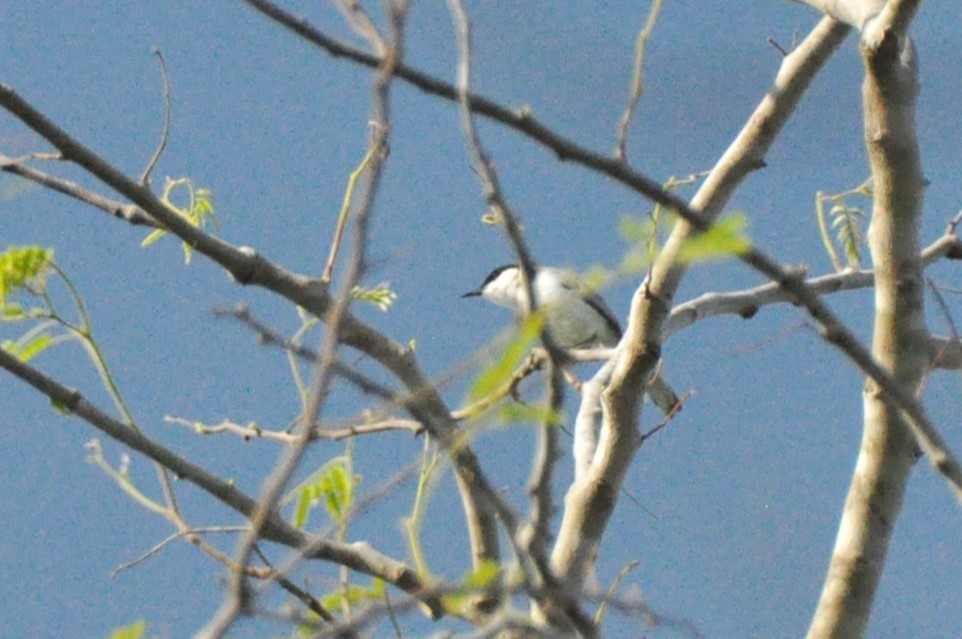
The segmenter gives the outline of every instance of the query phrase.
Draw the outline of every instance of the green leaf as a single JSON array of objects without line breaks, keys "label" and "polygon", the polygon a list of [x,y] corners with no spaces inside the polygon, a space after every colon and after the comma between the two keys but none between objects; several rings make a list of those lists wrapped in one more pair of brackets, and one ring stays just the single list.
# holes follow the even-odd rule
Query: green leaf
[{"label": "green leaf", "polygon": [[500,408],[499,415],[499,421],[503,424],[539,422],[551,426],[559,426],[562,422],[562,415],[546,406],[535,406],[518,403],[507,403]]},{"label": "green leaf", "polygon": [[64,403],[59,400],[55,399],[50,399],[51,406],[55,412],[64,416],[68,416],[72,414],[72,412]]},{"label": "green leaf", "polygon": [[330,611],[335,613],[340,611],[345,601],[345,600],[353,607],[358,605],[367,601],[375,601],[383,598],[385,590],[385,585],[383,580],[372,578],[371,586],[367,587],[352,585],[329,594],[323,597],[321,601],[323,606]]},{"label": "green leaf", "polygon": [[866,217],[865,213],[859,209],[839,203],[831,209],[830,213],[833,217],[832,226],[837,229],[837,238],[845,253],[848,266],[857,268],[861,262],[861,252],[859,247],[862,240],[863,234],[861,223],[862,219]]},{"label": "green leaf", "polygon": [[468,395],[472,402],[494,393],[506,383],[523,360],[529,349],[539,337],[544,323],[544,313],[533,313],[522,321],[519,327],[517,335],[508,343],[500,359],[492,363],[485,368],[472,385]]},{"label": "green leaf", "polygon": [[580,278],[581,285],[584,290],[594,292],[599,290],[609,283],[612,276],[611,272],[600,264],[595,264],[590,267],[584,272]]},{"label": "green leaf", "polygon": [[[205,228],[209,220],[216,227],[218,226],[213,203],[213,196],[211,190],[203,187],[197,189],[191,179],[186,177],[175,179],[167,177],[161,200],[171,211],[182,218],[194,227]],[[163,229],[155,229],[141,243],[141,247],[149,246],[165,235],[167,231]],[[187,242],[182,242],[185,264],[190,265],[193,249]],[[174,193],[185,192],[187,203],[185,207],[181,207],[174,204]]]},{"label": "green leaf", "polygon": [[626,273],[638,273],[643,271],[649,267],[651,263],[651,259],[647,250],[639,247],[635,247],[628,252],[622,259],[621,269]]},{"label": "green leaf", "polygon": [[656,230],[656,226],[654,220],[650,218],[639,220],[629,215],[622,215],[619,224],[618,232],[622,239],[631,244],[645,244],[649,242]]},{"label": "green leaf", "polygon": [[368,302],[378,307],[382,311],[386,313],[397,299],[397,294],[391,290],[387,284],[382,283],[373,288],[369,289],[359,286],[354,286],[351,291],[351,297],[355,300]]},{"label": "green leaf", "polygon": [[[871,198],[873,192],[872,179],[870,178],[856,188],[835,194],[826,194],[821,191],[816,192],[815,210],[819,231],[822,241],[836,271],[841,271],[844,267],[859,268],[861,264],[861,246],[864,236],[862,225],[867,214],[856,206],[849,205],[849,198]],[[835,247],[836,242],[842,246],[846,259],[844,266]],[[833,241],[829,231],[828,216],[832,216],[831,227],[836,229],[836,237]],[[833,205],[827,215],[825,208],[827,202]]]},{"label": "green leaf", "polygon": [[52,337],[46,333],[41,333],[34,336],[25,343],[18,343],[7,340],[2,345],[2,349],[12,354],[22,361],[27,362],[51,345],[53,341]]},{"label": "green leaf", "polygon": [[297,503],[294,514],[292,518],[292,524],[295,528],[302,529],[307,525],[312,499],[312,493],[307,487],[299,492]]},{"label": "green leaf", "polygon": [[141,639],[146,631],[146,624],[142,619],[130,625],[116,629],[110,634],[110,639]]},{"label": "green leaf", "polygon": [[42,288],[45,282],[45,276],[49,272],[53,262],[53,249],[44,249],[38,246],[22,246],[9,248],[0,255],[0,308],[6,308],[6,297],[10,294],[29,286]]},{"label": "green leaf", "polygon": [[334,520],[341,520],[350,508],[353,501],[353,489],[349,471],[346,467],[340,464],[331,465],[321,482],[320,489],[329,513]]},{"label": "green leaf", "polygon": [[751,245],[749,240],[743,231],[747,224],[747,216],[743,213],[736,213],[722,219],[713,224],[707,231],[694,236],[687,240],[679,252],[679,259],[684,262],[692,263],[724,258],[745,253]]},{"label": "green leaf", "polygon": [[150,233],[141,243],[141,248],[149,246],[168,233],[162,229],[157,229]]},{"label": "green leaf", "polygon": [[462,584],[465,589],[474,590],[482,589],[492,584],[499,575],[501,571],[501,567],[499,562],[491,560],[484,560],[478,568],[468,573],[462,580]]},{"label": "green leaf", "polygon": [[11,321],[15,320],[26,319],[28,316],[21,305],[16,303],[8,302],[8,303],[0,305],[0,312],[5,320]]},{"label": "green leaf", "polygon": [[281,503],[286,504],[296,499],[297,501],[291,523],[298,528],[304,527],[308,521],[310,510],[322,502],[333,520],[343,522],[353,504],[355,486],[361,480],[359,475],[351,475],[347,457],[341,456],[330,460],[285,496]]}]

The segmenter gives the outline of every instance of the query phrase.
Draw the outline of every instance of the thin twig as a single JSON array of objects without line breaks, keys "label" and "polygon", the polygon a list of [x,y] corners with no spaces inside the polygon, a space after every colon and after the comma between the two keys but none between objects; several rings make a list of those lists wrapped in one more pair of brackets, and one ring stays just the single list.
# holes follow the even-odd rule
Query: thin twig
[{"label": "thin twig", "polygon": [[[163,418],[165,422],[186,427],[201,435],[209,435],[221,433],[231,433],[246,440],[261,439],[292,445],[299,441],[300,436],[287,432],[261,428],[253,424],[239,424],[226,420],[216,424],[209,425],[186,419],[168,415]],[[408,431],[416,436],[422,434],[425,428],[423,424],[417,421],[408,419],[392,418],[366,424],[360,424],[342,428],[311,429],[310,440],[338,441],[359,436],[394,431]]]},{"label": "thin twig", "polygon": [[141,185],[150,186],[150,175],[161,156],[167,145],[172,117],[172,103],[170,91],[169,78],[164,58],[159,48],[155,46],[151,50],[157,57],[161,72],[163,83],[163,91],[165,111],[164,123],[160,140],[158,146],[138,180]]},{"label": "thin twig", "polygon": [[335,0],[334,3],[350,27],[370,44],[378,56],[384,56],[387,50],[387,46],[383,37],[372,20],[358,0]]},{"label": "thin twig", "polygon": [[[76,416],[108,436],[168,468],[178,477],[193,484],[240,514],[250,518],[258,504],[255,500],[238,489],[234,482],[224,481],[201,467],[176,454],[102,411],[84,398],[79,391],[64,386],[0,348],[0,367],[46,396],[68,414]],[[422,591],[424,586],[418,577],[409,567],[378,552],[369,546],[363,547],[314,538],[288,524],[277,514],[268,517],[268,523],[263,527],[261,537],[294,548],[312,547],[306,557],[350,565],[353,569],[385,580],[408,592],[417,593]],[[440,610],[440,601],[428,601],[428,605]]]},{"label": "thin twig", "polygon": [[[247,565],[260,532],[274,511],[276,503],[311,443],[311,426],[317,422],[333,378],[332,364],[337,360],[337,352],[340,345],[340,328],[352,298],[351,291],[365,269],[365,258],[368,239],[367,229],[385,158],[380,153],[374,153],[367,175],[367,180],[355,217],[353,250],[345,270],[343,282],[336,300],[326,319],[328,328],[320,355],[315,365],[314,380],[304,413],[304,423],[294,444],[286,448],[284,456],[265,484],[257,509],[251,519],[251,529],[244,537],[236,553],[236,562],[241,565]],[[377,150],[385,149],[390,128],[388,93],[393,66],[401,56],[403,15],[396,15],[398,29],[393,48],[385,58],[385,62],[376,77],[373,92],[374,121],[371,148]],[[244,614],[251,596],[245,574],[235,574],[227,597],[210,622],[197,636],[207,639],[219,639],[227,632],[239,615]]]},{"label": "thin twig", "polygon": [[322,283],[330,283],[337,256],[342,240],[343,232],[349,215],[351,203],[356,184],[364,170],[368,167],[375,157],[381,150],[375,143],[379,140],[379,136],[372,136],[372,142],[360,164],[350,175],[343,200],[342,207],[339,213],[334,235],[331,244],[327,261],[321,277]]},{"label": "thin twig", "polygon": [[627,138],[632,119],[643,92],[644,63],[647,44],[651,36],[662,7],[663,0],[652,0],[647,19],[636,39],[635,55],[629,100],[618,126],[616,141],[615,158],[622,161],[626,161],[626,152]]},{"label": "thin twig", "polygon": [[157,222],[138,207],[107,198],[74,182],[54,176],[25,164],[25,158],[8,158],[0,153],[0,170],[23,178],[73,198],[136,226],[146,226],[158,228]]},{"label": "thin twig", "polygon": [[783,57],[789,55],[789,51],[784,48],[772,37],[768,37],[766,41],[769,45],[773,46],[776,50],[780,52]]},{"label": "thin twig", "polygon": [[122,572],[138,565],[159,552],[166,546],[175,540],[192,535],[208,534],[213,533],[236,533],[245,531],[248,526],[211,526],[194,528],[184,531],[179,531],[172,534],[135,559],[120,565],[111,572],[111,579],[115,578]]},{"label": "thin twig", "polygon": [[[531,480],[529,484],[530,510],[526,523],[520,530],[508,532],[528,581],[553,594],[547,599],[536,599],[544,610],[551,609],[559,613],[585,637],[595,637],[597,631],[589,618],[580,610],[577,601],[559,589],[547,561],[547,544],[550,533],[549,526],[553,510],[551,490],[555,463],[559,456],[556,430],[551,423],[545,423],[539,431],[539,443],[534,460]],[[474,122],[471,106],[470,85],[472,60],[470,22],[461,0],[447,0],[456,30],[458,50],[457,83],[462,125],[474,165],[483,184],[484,195],[489,205],[499,216],[519,260],[523,286],[530,310],[538,307],[539,302],[531,285],[534,274],[534,265],[523,238],[520,224],[503,195],[496,172],[482,145]],[[548,354],[548,415],[557,415],[563,403],[564,391],[560,352],[551,334],[550,327],[546,325],[542,338]]]},{"label": "thin twig", "polygon": [[305,590],[301,588],[285,577],[277,575],[271,563],[266,556],[261,550],[259,546],[255,546],[254,551],[264,564],[271,569],[271,577],[285,590],[296,597],[323,620],[329,623],[334,623],[336,619],[316,598]]},{"label": "thin twig", "polygon": [[596,612],[594,619],[596,624],[600,624],[604,616],[609,601],[613,599],[615,594],[623,581],[631,571],[632,571],[640,564],[640,560],[633,560],[626,564],[612,582],[604,596]]},{"label": "thin twig", "polygon": [[[253,315],[248,305],[244,304],[239,304],[229,308],[219,307],[212,310],[215,317],[228,317],[238,320],[254,332],[258,341],[263,345],[276,346],[308,362],[314,363],[318,362],[318,355],[316,351],[299,343],[295,343]],[[397,392],[381,384],[358,372],[352,367],[339,360],[331,364],[335,373],[353,384],[363,393],[376,396],[399,405],[403,403],[402,399]]]}]

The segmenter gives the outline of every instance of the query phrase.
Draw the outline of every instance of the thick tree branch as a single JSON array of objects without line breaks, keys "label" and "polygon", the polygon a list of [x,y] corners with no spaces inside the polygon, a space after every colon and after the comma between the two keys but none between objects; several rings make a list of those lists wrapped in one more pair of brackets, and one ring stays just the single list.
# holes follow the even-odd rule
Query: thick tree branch
[{"label": "thick tree branch", "polygon": [[796,2],[810,6],[823,13],[845,24],[861,30],[867,22],[879,14],[887,0],[793,0]]},{"label": "thick tree branch", "polygon": [[[692,227],[675,237],[670,251],[675,254],[693,230],[703,232],[708,229],[740,179],[753,169],[761,166],[764,154],[810,80],[848,33],[849,27],[829,17],[822,20],[810,38],[785,58],[775,87],[710,177],[691,206],[673,194],[663,190],[659,184],[616,159],[606,157],[581,147],[534,120],[526,110],[514,112],[482,96],[472,94],[469,99],[472,110],[512,128],[555,152],[560,160],[575,162],[609,177],[675,212]],[[962,501],[962,471],[925,413],[912,396],[899,389],[896,383],[798,276],[758,250],[752,249],[740,256],[741,261],[773,280],[797,303],[805,308],[817,323],[824,338],[847,355],[862,371],[877,381],[899,407],[906,411],[910,426],[935,467],[947,480],[958,498]],[[340,43],[319,31],[305,20],[286,12],[267,0],[244,0],[270,18],[333,55],[367,66],[376,66],[379,58]],[[395,70],[399,77],[429,94],[452,100],[457,100],[457,91],[450,85],[402,65]],[[660,346],[657,339],[649,345],[642,339],[635,343],[636,354],[628,359],[636,365],[626,365],[621,371],[643,378],[649,376],[657,361],[643,354],[650,345],[657,351]],[[655,325],[661,325],[670,307],[670,299],[657,299],[667,291],[645,285],[636,294],[636,307],[664,306]],[[675,269],[675,259],[670,256],[662,261],[677,278],[684,272]],[[645,317],[644,325],[653,317],[648,312],[633,313],[631,317]],[[630,440],[615,442],[630,447]]]},{"label": "thick tree branch", "polygon": [[[579,589],[590,554],[606,528],[626,471],[640,443],[637,425],[640,414],[642,394],[659,361],[663,332],[675,293],[687,269],[676,257],[688,238],[708,228],[721,211],[734,189],[749,172],[763,165],[765,153],[817,71],[829,58],[848,32],[848,28],[825,18],[797,49],[784,59],[773,88],[764,99],[741,133],[706,179],[690,206],[668,203],[684,221],[678,224],[652,268],[650,276],[635,294],[626,334],[622,342],[609,388],[604,392],[605,416],[598,445],[590,469],[571,486],[565,501],[565,512],[552,557],[553,566],[566,585],[573,590]],[[742,256],[743,260],[775,281],[822,322],[828,319],[837,324],[815,295],[793,274],[759,251],[753,249]]]},{"label": "thick tree branch", "polygon": [[[863,89],[865,136],[873,178],[873,213],[868,237],[875,270],[875,322],[872,346],[873,357],[889,372],[906,394],[917,394],[931,364],[930,342],[924,314],[925,284],[919,252],[919,237],[925,184],[915,129],[915,102],[919,87],[913,46],[905,34],[917,3],[890,2],[861,44],[866,73]],[[846,501],[826,581],[808,633],[809,639],[861,637],[865,630],[910,472],[918,457],[917,442],[898,409],[875,379],[867,379],[864,395],[864,430],[858,461]]]}]

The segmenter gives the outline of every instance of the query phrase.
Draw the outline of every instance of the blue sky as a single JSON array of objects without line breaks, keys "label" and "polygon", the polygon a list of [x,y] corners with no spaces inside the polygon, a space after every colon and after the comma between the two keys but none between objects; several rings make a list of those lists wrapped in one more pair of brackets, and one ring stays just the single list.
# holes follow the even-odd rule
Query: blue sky
[{"label": "blue sky", "polygon": [[[172,138],[154,178],[188,176],[215,192],[222,238],[250,246],[296,272],[320,273],[347,176],[362,158],[368,134],[370,73],[310,48],[235,1],[0,4],[0,80],[130,175],[138,175],[156,145],[163,116],[159,73],[150,49],[157,44],[167,59],[174,100]],[[665,345],[665,370],[677,389],[697,392],[678,419],[640,450],[625,485],[645,508],[622,499],[611,524],[598,573],[607,584],[630,559],[641,560],[631,577],[658,612],[691,621],[709,637],[798,635],[804,631],[818,596],[860,436],[862,378],[790,308],[767,309],[751,320],[724,318],[700,322]],[[145,231],[3,176],[0,180],[0,244],[50,245],[87,302],[99,341],[132,409],[151,436],[254,493],[282,451],[271,443],[197,436],[162,422],[170,414],[211,422],[227,418],[280,428],[300,410],[285,360],[233,323],[212,319],[211,308],[242,302],[286,332],[299,325],[293,309],[261,291],[238,287],[203,258],[185,268],[180,246],[169,238],[143,250]],[[187,544],[177,544],[112,580],[110,573],[168,535],[168,525],[137,506],[83,458],[93,429],[53,413],[44,399],[7,377],[0,395],[0,469],[8,484],[0,508],[0,612],[4,635],[14,637],[106,637],[111,629],[142,617],[166,637],[188,636],[205,622],[220,602],[222,569]],[[423,369],[438,377],[478,350],[511,321],[503,310],[459,297],[512,255],[502,235],[480,222],[484,202],[461,139],[457,109],[398,83],[394,86],[391,154],[375,212],[368,284],[389,281],[400,298],[389,314],[362,308],[358,313],[400,342],[416,338]],[[791,2],[709,3],[677,0],[666,4],[649,49],[646,89],[629,142],[629,158],[658,181],[710,168],[767,90],[781,57],[765,38],[787,43],[818,21],[812,12]],[[611,150],[627,89],[634,39],[646,11],[635,2],[530,3],[468,2],[475,23],[476,89],[511,106],[528,105],[542,121],[593,149]],[[751,175],[730,206],[749,215],[751,238],[787,264],[807,264],[814,274],[830,269],[813,221],[814,193],[850,189],[867,178],[859,101],[861,63],[851,37],[814,84],[767,158],[768,168]],[[549,152],[489,122],[480,130],[538,261],[581,269],[597,264],[614,268],[625,251],[617,221],[650,210],[648,204],[610,181],[557,161]],[[868,633],[874,637],[946,637],[962,633],[959,539],[962,511],[923,461],[910,484]],[[924,3],[913,30],[923,65],[918,120],[927,179],[925,238],[932,241],[960,207],[959,49],[954,44],[960,11],[949,3]],[[414,3],[409,19],[407,61],[441,78],[454,78],[454,38],[443,3]],[[512,501],[522,505],[533,433],[526,427],[486,430],[475,443],[483,464]],[[434,495],[424,542],[460,551],[436,558],[438,572],[454,579],[466,569],[459,510],[448,476]],[[422,448],[411,436],[392,435],[358,442],[358,464],[367,490]],[[408,558],[398,522],[410,506],[409,489],[363,516],[353,533],[393,555]],[[109,406],[81,349],[68,345],[39,357],[37,366]],[[759,284],[759,276],[728,263],[694,267],[677,300]],[[958,379],[939,373],[928,383],[928,407],[957,452]],[[196,524],[240,522],[189,486],[178,486],[186,512]],[[871,293],[840,294],[831,304],[864,337],[871,331]],[[0,115],[0,152],[11,155],[48,148],[9,116]],[[290,3],[322,28],[357,44],[327,3]],[[636,281],[623,280],[604,294],[623,319]],[[330,407],[329,418],[353,415],[358,401],[347,393]],[[151,465],[136,457],[131,470],[140,485],[154,489]],[[315,467],[343,449],[334,444],[317,447],[306,464]],[[468,374],[443,388],[453,406],[462,398]],[[56,165],[45,168],[93,186],[77,169]],[[234,636],[262,636],[264,626],[240,624]],[[931,272],[943,284],[958,280],[949,265]],[[944,321],[930,311],[932,331],[945,334]],[[308,566],[305,576],[329,575],[327,568]],[[116,460],[122,451],[105,441],[107,458]],[[17,327],[0,327],[0,339],[14,336]]]}]

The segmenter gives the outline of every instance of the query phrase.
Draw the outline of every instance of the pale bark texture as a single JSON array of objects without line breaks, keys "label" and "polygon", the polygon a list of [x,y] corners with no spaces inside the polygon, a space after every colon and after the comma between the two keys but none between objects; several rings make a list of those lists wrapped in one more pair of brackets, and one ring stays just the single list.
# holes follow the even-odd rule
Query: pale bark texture
[{"label": "pale bark texture", "polygon": [[[567,490],[563,517],[551,558],[553,568],[570,593],[580,590],[594,549],[600,540],[615,504],[626,471],[641,441],[637,426],[640,416],[644,391],[657,365],[674,296],[687,271],[687,266],[677,259],[681,246],[699,231],[684,221],[678,223],[647,278],[635,293],[625,339],[616,360],[610,386],[603,394],[604,418],[597,447],[591,464]],[[848,27],[825,17],[799,47],[784,59],[773,86],[692,200],[691,208],[709,221],[716,219],[737,187],[753,170],[763,166],[765,154],[819,69],[831,56],[848,32]]]},{"label": "pale bark texture", "polygon": [[[874,182],[874,202],[869,241],[876,273],[875,290],[876,309],[872,348],[874,357],[911,393],[918,389],[929,366],[928,335],[924,320],[924,291],[919,236],[924,184],[915,129],[915,103],[918,87],[914,47],[904,34],[885,26],[872,41],[863,40],[862,50],[866,71],[863,93],[866,141]],[[864,393],[864,430],[860,452],[846,502],[825,586],[808,635],[809,639],[861,637],[864,632],[910,472],[919,454],[918,445],[896,409],[872,380],[867,380]]]}]

